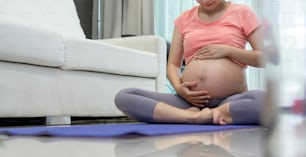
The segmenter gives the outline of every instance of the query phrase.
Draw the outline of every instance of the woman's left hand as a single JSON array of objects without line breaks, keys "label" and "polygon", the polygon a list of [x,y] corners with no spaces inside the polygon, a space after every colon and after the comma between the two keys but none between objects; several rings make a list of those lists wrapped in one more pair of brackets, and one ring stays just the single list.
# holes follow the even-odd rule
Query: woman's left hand
[{"label": "woman's left hand", "polygon": [[218,59],[227,57],[228,55],[229,50],[231,47],[227,45],[219,44],[210,44],[212,45],[208,45],[198,50],[195,56],[195,59]]}]

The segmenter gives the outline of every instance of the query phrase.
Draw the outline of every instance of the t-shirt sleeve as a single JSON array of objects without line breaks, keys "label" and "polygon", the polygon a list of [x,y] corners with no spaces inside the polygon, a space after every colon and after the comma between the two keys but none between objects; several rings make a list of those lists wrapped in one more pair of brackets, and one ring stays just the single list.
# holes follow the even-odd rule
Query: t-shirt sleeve
[{"label": "t-shirt sleeve", "polygon": [[255,13],[250,7],[246,6],[243,9],[242,7],[241,18],[241,24],[243,28],[244,34],[245,36],[249,36],[252,32],[260,26],[260,22],[258,17]]},{"label": "t-shirt sleeve", "polygon": [[184,12],[183,14],[182,14],[175,19],[174,21],[174,25],[177,30],[182,34],[184,29],[184,25],[185,17],[186,16]]}]

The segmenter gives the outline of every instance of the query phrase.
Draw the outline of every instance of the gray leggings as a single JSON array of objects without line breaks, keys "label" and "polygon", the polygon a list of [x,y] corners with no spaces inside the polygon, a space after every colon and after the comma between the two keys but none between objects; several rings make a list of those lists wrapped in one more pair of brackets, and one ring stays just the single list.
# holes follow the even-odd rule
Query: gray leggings
[{"label": "gray leggings", "polygon": [[[116,96],[115,99],[115,103],[118,109],[119,109],[126,115],[138,121],[150,123],[154,123],[153,118],[153,112],[156,106],[159,102],[163,102],[178,108],[185,109],[190,108],[192,105],[179,96],[175,94],[163,93],[153,92],[135,88],[129,88],[121,90]],[[208,107],[213,108],[228,102],[230,102],[230,112],[233,120],[233,124],[259,124],[260,120],[260,115],[264,101],[264,91],[256,90],[251,90],[244,93],[233,95],[226,98],[218,99],[211,99]]]}]

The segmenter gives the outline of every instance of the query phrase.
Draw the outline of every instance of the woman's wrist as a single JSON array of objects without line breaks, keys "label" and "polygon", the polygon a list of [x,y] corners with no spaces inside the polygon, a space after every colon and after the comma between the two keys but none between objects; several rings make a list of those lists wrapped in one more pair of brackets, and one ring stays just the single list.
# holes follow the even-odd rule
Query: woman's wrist
[{"label": "woman's wrist", "polygon": [[177,94],[179,91],[179,89],[181,85],[181,83],[175,83],[174,82],[173,87]]}]

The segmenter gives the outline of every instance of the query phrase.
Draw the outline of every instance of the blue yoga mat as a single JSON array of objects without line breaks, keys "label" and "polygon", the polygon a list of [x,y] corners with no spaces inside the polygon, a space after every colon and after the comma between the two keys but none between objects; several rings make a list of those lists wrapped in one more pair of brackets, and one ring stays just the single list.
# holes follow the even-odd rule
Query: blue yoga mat
[{"label": "blue yoga mat", "polygon": [[138,123],[134,124],[122,124],[86,125],[64,126],[40,127],[35,127],[13,128],[4,128],[0,129],[0,134],[3,134],[15,136],[43,136],[66,137],[112,137],[128,135],[135,135],[151,136],[162,135],[175,134],[188,133],[203,132],[220,131],[236,129],[245,129],[258,127],[259,126],[237,125],[227,125],[223,126],[213,125],[196,125],[174,124],[147,124]]}]

